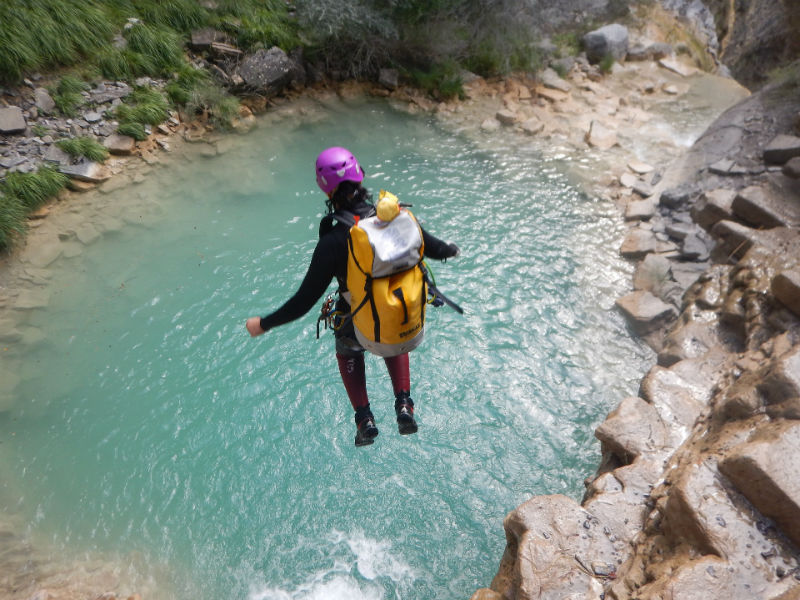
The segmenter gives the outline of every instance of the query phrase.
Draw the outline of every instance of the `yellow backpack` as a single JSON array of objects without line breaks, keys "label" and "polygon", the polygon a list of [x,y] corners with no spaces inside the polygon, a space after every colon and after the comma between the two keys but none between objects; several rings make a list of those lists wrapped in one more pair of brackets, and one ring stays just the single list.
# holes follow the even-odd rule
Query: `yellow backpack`
[{"label": "yellow backpack", "polygon": [[422,263],[424,248],[422,232],[413,214],[399,203],[394,195],[381,189],[376,215],[362,219],[354,218],[350,230],[348,241],[347,283],[351,313],[357,340],[363,348],[380,356],[389,357],[412,351],[422,342],[428,289]]}]

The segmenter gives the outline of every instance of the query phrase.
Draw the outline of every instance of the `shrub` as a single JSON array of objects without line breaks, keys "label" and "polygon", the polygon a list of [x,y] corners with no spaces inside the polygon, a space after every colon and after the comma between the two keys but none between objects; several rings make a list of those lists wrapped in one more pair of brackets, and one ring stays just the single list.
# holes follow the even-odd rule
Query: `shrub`
[{"label": "shrub", "polygon": [[55,144],[68,154],[74,157],[85,157],[92,161],[101,162],[106,160],[109,155],[108,149],[92,138],[88,137],[78,137],[74,138],[60,140]]},{"label": "shrub", "polygon": [[54,88],[50,89],[54,102],[59,111],[69,117],[73,117],[77,115],[77,107],[83,103],[84,99],[81,93],[89,87],[85,82],[72,75],[65,75]]},{"label": "shrub", "polygon": [[41,167],[34,173],[23,173],[17,172],[9,174],[6,178],[4,188],[6,196],[12,196],[18,199],[22,206],[29,210],[33,210],[39,207],[48,199],[56,195],[68,182],[67,176],[50,167]]},{"label": "shrub", "polygon": [[6,250],[12,246],[13,242],[16,237],[25,233],[26,229],[25,223],[26,211],[20,200],[15,196],[0,193],[0,250]]}]

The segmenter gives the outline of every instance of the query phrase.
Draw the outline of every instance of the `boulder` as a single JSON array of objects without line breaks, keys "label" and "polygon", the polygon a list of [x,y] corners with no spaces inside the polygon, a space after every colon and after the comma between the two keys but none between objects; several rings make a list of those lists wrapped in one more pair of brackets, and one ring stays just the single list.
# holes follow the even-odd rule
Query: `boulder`
[{"label": "boulder", "polygon": [[595,436],[600,442],[604,453],[609,452],[617,457],[622,464],[631,464],[635,459],[644,454],[663,450],[667,440],[665,427],[653,405],[637,397],[627,397],[618,406],[595,431]]},{"label": "boulder", "polygon": [[800,346],[795,346],[785,354],[774,358],[765,373],[759,373],[759,380],[756,387],[768,406],[785,404],[790,400],[795,405],[800,398]]},{"label": "boulder", "polygon": [[771,283],[771,290],[775,297],[795,314],[800,317],[800,269],[796,268],[778,273],[773,279]]},{"label": "boulder", "polygon": [[[656,213],[656,204],[654,199],[645,199],[643,200],[628,202],[625,212],[625,220],[642,220],[646,221],[651,219]],[[635,191],[638,188],[634,188]]]},{"label": "boulder", "polygon": [[42,113],[46,114],[50,114],[55,110],[56,106],[54,101],[46,88],[36,88],[34,91],[34,100],[36,108]]},{"label": "boulder", "polygon": [[717,249],[726,255],[737,259],[742,257],[751,248],[759,242],[759,238],[758,231],[733,221],[723,220],[712,226],[711,232],[717,243]]},{"label": "boulder", "polygon": [[637,459],[632,463],[601,475],[589,484],[583,507],[602,522],[611,534],[609,538],[614,542],[630,543],[642,529],[647,512],[647,500],[654,486],[663,475],[663,467],[660,458],[656,460]]},{"label": "boulder", "polygon": [[399,71],[396,69],[388,68],[384,68],[379,71],[378,83],[386,88],[390,90],[396,90],[399,86]]},{"label": "boulder", "polygon": [[503,109],[496,112],[495,118],[502,124],[505,125],[512,125],[516,123],[517,119],[517,115],[513,110]]},{"label": "boulder", "polygon": [[545,87],[558,90],[566,93],[571,90],[570,84],[559,76],[554,70],[548,67],[539,74],[540,81]]},{"label": "boulder", "polygon": [[103,141],[103,145],[108,149],[109,153],[116,155],[131,155],[135,148],[136,140],[132,137],[119,134],[112,134]]},{"label": "boulder", "polygon": [[543,131],[545,126],[543,122],[535,117],[531,117],[533,118],[528,119],[521,124],[521,127],[524,132],[529,135],[537,135]]},{"label": "boulder", "polygon": [[727,356],[724,352],[713,350],[699,358],[683,360],[667,368],[655,365],[645,376],[640,385],[639,396],[653,405],[666,428],[668,438],[667,446],[675,449],[686,439],[701,413],[710,400],[713,392],[719,367]]},{"label": "boulder", "polygon": [[218,42],[225,42],[226,38],[225,34],[213,28],[204,28],[202,29],[191,31],[190,44],[192,49],[198,51],[206,51],[211,49],[213,43]]},{"label": "boulder", "polygon": [[763,157],[766,163],[783,164],[787,162],[792,158],[800,156],[800,137],[788,135],[777,135],[765,148],[763,152]]},{"label": "boulder", "polygon": [[786,176],[795,179],[800,179],[800,156],[792,158],[784,164],[782,171]]},{"label": "boulder", "polygon": [[284,51],[277,47],[273,47],[268,50],[261,49],[244,59],[237,72],[244,82],[245,87],[268,96],[273,96],[281,92],[289,83],[293,65],[290,59]]},{"label": "boulder", "polygon": [[620,251],[621,255],[626,258],[635,259],[640,258],[656,250],[657,241],[653,232],[645,229],[637,228],[633,228],[628,233],[622,244]]},{"label": "boulder", "polygon": [[665,190],[660,194],[659,201],[659,205],[672,209],[678,209],[689,205],[692,198],[701,191],[696,186],[689,184],[683,184],[676,187]]},{"label": "boulder", "polygon": [[109,168],[99,163],[90,161],[82,161],[73,165],[62,165],[61,172],[74,179],[85,182],[92,183],[99,183],[105,181],[110,178],[112,174]]},{"label": "boulder", "polygon": [[611,129],[596,120],[592,120],[588,131],[585,137],[585,141],[591,146],[602,150],[606,150],[618,145],[618,141],[616,133]]},{"label": "boulder", "polygon": [[800,545],[800,471],[795,460],[791,460],[800,444],[800,424],[789,422],[782,427],[773,429],[769,436],[764,439],[757,439],[734,448],[720,464],[720,470],[754,506],[760,513],[774,521],[794,544]]},{"label": "boulder", "polygon": [[674,306],[666,303],[650,292],[643,290],[638,290],[617,299],[615,304],[622,312],[629,324],[638,335],[643,335],[659,329],[673,320],[677,315],[677,311]]},{"label": "boulder", "polygon": [[691,232],[681,242],[680,248],[681,258],[685,260],[702,262],[708,260],[710,256],[710,251],[709,247],[701,236],[695,232]]},{"label": "boulder", "polygon": [[556,103],[565,101],[570,97],[569,93],[539,85],[535,89],[535,93],[539,96],[552,103]]},{"label": "boulder", "polygon": [[535,496],[508,514],[504,521],[507,543],[499,570],[490,587],[505,598],[529,599],[538,598],[599,598],[604,588],[595,575],[596,571],[614,572],[622,559],[599,520],[571,499],[562,495]]},{"label": "boulder", "polygon": [[692,208],[691,213],[693,220],[704,229],[709,230],[718,222],[731,219],[732,215],[732,207],[733,201],[736,196],[736,191],[724,188],[722,189],[716,189],[704,192]]},{"label": "boulder", "polygon": [[655,170],[653,166],[638,160],[632,158],[627,164],[628,168],[639,175],[644,175],[649,173]]},{"label": "boulder", "polygon": [[668,258],[652,253],[646,255],[642,261],[636,266],[633,277],[633,284],[634,290],[642,290],[649,291],[655,295],[659,295],[659,290],[667,283],[672,281],[671,263]]},{"label": "boulder", "polygon": [[16,134],[24,132],[27,128],[27,124],[21,108],[17,106],[11,106],[9,107],[0,108],[0,134]]},{"label": "boulder", "polygon": [[583,36],[582,41],[583,46],[586,52],[586,56],[590,63],[596,64],[602,61],[606,56],[610,56],[616,61],[622,61],[628,53],[629,39],[628,29],[622,25],[618,24],[611,24],[588,33]]},{"label": "boulder", "polygon": [[691,321],[686,324],[674,327],[665,338],[661,349],[658,354],[657,362],[659,366],[668,367],[687,359],[701,358],[714,348],[719,346],[720,342],[714,325],[696,321]]}]

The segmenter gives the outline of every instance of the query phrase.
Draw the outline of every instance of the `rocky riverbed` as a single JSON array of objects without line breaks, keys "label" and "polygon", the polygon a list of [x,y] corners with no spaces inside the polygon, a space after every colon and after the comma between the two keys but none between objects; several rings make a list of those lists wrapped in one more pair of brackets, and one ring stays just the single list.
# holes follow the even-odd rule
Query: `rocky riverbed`
[{"label": "rocky riverbed", "polygon": [[[620,252],[638,263],[631,293],[618,303],[635,333],[644,336],[658,354],[636,397],[625,398],[597,430],[604,456],[597,475],[589,479],[582,503],[562,496],[534,497],[507,516],[505,523],[508,544],[492,586],[477,591],[472,598],[793,598],[798,586],[800,475],[790,460],[775,460],[797,447],[800,392],[800,336],[798,211],[796,112],[800,101],[796,87],[780,87],[754,95],[727,112],[705,134],[703,124],[749,94],[732,81],[703,74],[671,48],[643,34],[628,46],[643,49],[606,75],[585,59],[558,63],[535,79],[473,80],[467,84],[468,100],[444,104],[393,84],[312,89],[284,104],[276,103],[261,119],[306,117],[325,96],[369,93],[384,96],[405,110],[429,112],[480,143],[490,145],[497,136],[536,146],[545,154],[558,157],[590,194],[617,203],[630,227]],[[182,153],[184,141],[193,142],[192,152],[217,153],[236,142],[175,118],[147,142],[134,145],[130,155],[109,159],[98,193],[80,195],[87,186],[78,185],[51,208],[50,218],[35,221],[28,243],[3,268],[2,306],[16,310],[47,304],[36,291],[53,261],[138,218],[158,218],[156,206],[118,207],[109,201],[118,185],[143,185],[164,152]],[[21,534],[21,527],[3,524],[0,589],[7,598],[127,597],[134,589],[146,597],[164,595],[125,573],[131,559],[56,560]],[[4,321],[0,333],[6,343],[35,335]],[[13,392],[14,368],[4,361],[2,378],[6,399]],[[681,119],[694,111],[702,114],[697,123]]]}]

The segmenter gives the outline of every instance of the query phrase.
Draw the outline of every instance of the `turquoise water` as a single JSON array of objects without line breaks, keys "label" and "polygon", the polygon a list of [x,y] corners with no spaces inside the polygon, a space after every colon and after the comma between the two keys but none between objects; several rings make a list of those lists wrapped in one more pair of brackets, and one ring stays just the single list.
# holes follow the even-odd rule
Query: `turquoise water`
[{"label": "turquoise water", "polygon": [[[561,493],[580,500],[583,480],[600,461],[592,430],[624,396],[635,392],[650,356],[629,336],[612,303],[629,286],[630,268],[617,257],[622,228],[613,206],[583,196],[561,173],[561,166],[499,137],[481,144],[449,133],[432,119],[408,116],[380,103],[330,105],[303,118],[266,123],[218,157],[194,155],[151,174],[146,182],[105,198],[85,219],[127,223],[52,269],[49,307],[24,313],[24,326],[41,329],[43,340],[5,353],[22,362],[16,404],[0,416],[0,439],[9,464],[2,499],[5,511],[24,513],[30,532],[67,553],[96,552],[140,558],[143,579],[157,572],[164,595],[182,598],[314,599],[319,598],[463,599],[492,580],[504,548],[503,516],[531,495]],[[278,307],[298,286],[313,248],[324,203],[310,167],[319,149],[334,144],[348,145],[366,166],[368,188],[389,188],[407,202],[431,232],[462,247],[460,258],[432,265],[439,286],[466,309],[463,317],[445,308],[430,311],[425,344],[411,355],[412,385],[421,430],[414,437],[397,435],[390,384],[382,360],[367,357],[368,386],[381,435],[372,447],[354,448],[352,413],[338,377],[331,335],[315,340],[316,313],[253,340],[245,333],[244,320]]]}]

